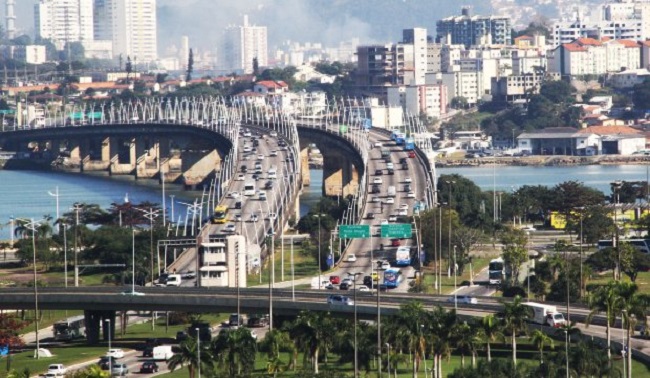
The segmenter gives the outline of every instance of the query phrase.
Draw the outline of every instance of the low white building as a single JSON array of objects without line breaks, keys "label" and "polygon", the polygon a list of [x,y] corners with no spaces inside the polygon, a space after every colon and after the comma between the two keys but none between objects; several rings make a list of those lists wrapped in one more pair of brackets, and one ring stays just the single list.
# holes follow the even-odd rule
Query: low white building
[{"label": "low white building", "polygon": [[567,127],[549,128],[532,132],[524,132],[517,137],[519,151],[528,151],[535,155],[565,155],[588,156],[607,154],[612,155],[629,155],[637,151],[645,149],[646,138],[638,130],[625,126],[591,126],[579,130]]},{"label": "low white building", "polygon": [[428,84],[424,85],[404,86],[395,86],[388,88],[387,93],[388,106],[400,106],[409,113],[415,115],[424,114],[429,117],[440,118],[447,113],[447,106],[448,102],[446,85],[438,84]]},{"label": "low white building", "polygon": [[427,74],[427,84],[439,83],[440,82],[447,87],[447,94],[448,104],[451,103],[451,100],[457,97],[464,97],[469,105],[475,105],[483,96],[487,94],[484,87],[483,75],[481,71],[459,71],[457,72],[434,74]]},{"label": "low white building", "polygon": [[247,273],[250,268],[247,264],[246,243],[245,237],[241,235],[232,235],[226,237],[201,244],[201,253],[200,257],[201,265],[199,269],[198,281],[200,287],[247,287]]},{"label": "low white building", "polygon": [[638,84],[642,83],[650,77],[650,71],[645,68],[641,68],[637,69],[632,69],[612,74],[609,79],[609,84],[613,87],[619,89],[629,89],[633,87]]}]

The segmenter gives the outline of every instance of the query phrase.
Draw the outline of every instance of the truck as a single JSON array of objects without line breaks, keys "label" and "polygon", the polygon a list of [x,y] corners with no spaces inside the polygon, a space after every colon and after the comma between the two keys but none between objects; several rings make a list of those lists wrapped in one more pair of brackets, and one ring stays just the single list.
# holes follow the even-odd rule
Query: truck
[{"label": "truck", "polygon": [[387,192],[387,196],[389,197],[393,197],[393,199],[396,195],[396,187],[394,186],[389,186]]},{"label": "truck", "polygon": [[532,312],[532,317],[529,318],[531,322],[541,325],[548,325],[557,328],[565,324],[566,322],[564,318],[562,313],[558,312],[556,306],[530,302],[523,304],[531,308]]},{"label": "truck", "polygon": [[160,345],[162,346],[157,346],[153,348],[152,359],[155,360],[162,360],[166,361],[170,359],[174,354],[172,350],[172,346],[170,345]]}]

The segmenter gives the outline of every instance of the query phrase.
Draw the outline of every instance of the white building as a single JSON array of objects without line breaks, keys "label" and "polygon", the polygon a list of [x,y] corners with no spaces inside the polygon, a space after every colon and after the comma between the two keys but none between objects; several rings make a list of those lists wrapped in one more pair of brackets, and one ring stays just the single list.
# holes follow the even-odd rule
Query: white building
[{"label": "white building", "polygon": [[484,79],[481,71],[456,71],[458,72],[443,73],[435,75],[427,75],[427,79],[428,83],[435,83],[440,82],[447,87],[447,98],[450,104],[455,97],[464,97],[469,105],[474,105],[478,103],[486,93],[484,86]]},{"label": "white building", "polygon": [[447,87],[441,84],[427,84],[429,85],[407,86],[393,86],[388,88],[387,97],[389,106],[400,106],[406,110],[409,114],[416,115],[424,114],[429,117],[440,119],[447,111],[447,106],[448,102],[447,95]]},{"label": "white building", "polygon": [[549,71],[553,72],[557,72],[563,75],[602,75],[608,73],[619,72],[626,69],[634,69],[639,68],[641,61],[641,45],[633,41],[625,40],[614,40],[606,39],[603,41],[596,40],[592,38],[580,38],[572,42],[562,45],[553,50],[551,59],[549,59]]},{"label": "white building", "polygon": [[199,270],[198,282],[200,287],[247,287],[247,271],[252,268],[247,262],[246,247],[246,240],[244,236],[238,235],[232,235],[224,238],[213,241],[207,242],[201,244],[201,266]]},{"label": "white building", "polygon": [[108,39],[112,41],[112,52],[114,56],[122,55],[124,60],[130,56],[133,62],[148,63],[157,59],[157,31],[156,0],[104,0],[100,2],[107,14],[103,21],[107,23],[102,25],[95,23],[98,39]]},{"label": "white building", "polygon": [[525,99],[533,94],[538,94],[543,80],[544,76],[540,74],[529,73],[529,74],[505,76],[503,77],[491,77],[491,92],[494,101],[512,103]]},{"label": "white building", "polygon": [[85,42],[93,40],[93,0],[40,0],[34,7],[34,15],[35,29],[37,37],[51,40],[59,50],[63,49],[67,42]]},{"label": "white building", "polygon": [[243,26],[230,26],[224,31],[220,62],[222,71],[237,71],[249,74],[253,72],[253,59],[257,58],[258,66],[262,67],[268,66],[267,28],[264,26],[253,26],[248,24],[248,16],[245,14]]},{"label": "white building", "polygon": [[405,72],[405,83],[412,85],[420,85],[425,84],[425,75],[428,69],[427,64],[428,47],[427,44],[427,28],[414,28],[412,29],[403,29],[403,44],[412,46],[412,49],[409,49],[410,58],[405,58],[408,67],[404,67],[406,72],[407,68],[411,73],[407,79],[407,75]]},{"label": "white building", "polygon": [[643,83],[646,80],[650,78],[650,72],[645,68],[640,68],[638,69],[628,70],[612,74],[609,79],[609,84],[613,87],[619,89],[629,89],[635,86],[635,85]]}]

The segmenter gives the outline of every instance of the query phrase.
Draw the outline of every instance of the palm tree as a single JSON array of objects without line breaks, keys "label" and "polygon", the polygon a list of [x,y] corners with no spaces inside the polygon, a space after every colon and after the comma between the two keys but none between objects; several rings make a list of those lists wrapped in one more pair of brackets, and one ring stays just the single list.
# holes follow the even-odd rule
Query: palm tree
[{"label": "palm tree", "polygon": [[529,317],[529,313],[530,309],[522,302],[522,296],[515,296],[512,302],[503,302],[504,308],[504,322],[505,328],[511,332],[511,338],[513,349],[513,364],[517,365],[517,359],[516,338],[518,333],[525,332],[527,328],[526,325],[526,321]]},{"label": "palm tree", "polygon": [[249,329],[245,328],[239,328],[234,330],[223,329],[211,345],[211,349],[221,366],[227,366],[229,376],[234,377],[243,373],[248,374],[253,370],[257,348],[257,344]]},{"label": "palm tree", "polygon": [[294,341],[296,348],[304,353],[305,359],[309,357],[315,374],[319,374],[319,355],[322,349],[326,347],[327,338],[327,334],[333,332],[329,325],[329,313],[311,312],[301,312],[295,321],[291,326],[289,330],[289,334]]},{"label": "palm tree", "polygon": [[611,364],[611,328],[614,324],[616,317],[617,310],[619,306],[620,299],[618,291],[618,283],[615,281],[609,281],[606,286],[601,286],[591,293],[587,295],[587,301],[588,305],[591,310],[585,321],[587,328],[595,315],[603,312],[605,313],[606,325],[607,355]]},{"label": "palm tree", "polygon": [[[650,298],[649,296],[638,293],[638,286],[634,283],[618,281],[620,299],[619,304],[620,304],[619,309],[623,323],[626,329],[626,344],[629,348],[631,339],[636,323],[640,321],[645,325],[647,318],[647,308],[650,303]],[[626,353],[628,370],[628,377],[631,377],[631,352]]]},{"label": "palm tree", "polygon": [[453,329],[452,333],[453,341],[457,350],[461,352],[461,367],[465,367],[465,353],[471,354],[472,358],[472,367],[476,367],[476,351],[480,342],[480,341],[476,326],[471,325],[466,322],[461,323],[457,323]]},{"label": "palm tree", "polygon": [[531,336],[531,341],[536,347],[540,352],[540,364],[544,363],[543,362],[543,351],[545,344],[549,344],[550,348],[554,350],[554,342],[550,337],[540,330],[534,330]]},{"label": "palm tree", "polygon": [[[174,371],[177,367],[181,367],[187,363],[189,374],[189,378],[194,378],[198,365],[198,352],[196,338],[190,337],[189,338],[181,342],[179,346],[180,350],[179,353],[175,353],[167,362],[169,370]],[[201,366],[211,366],[212,356],[209,350],[201,348]]]},{"label": "palm tree", "polygon": [[426,344],[424,334],[427,327],[427,314],[422,303],[414,301],[401,306],[396,318],[399,323],[408,331],[408,347],[410,352],[413,353],[412,368],[413,378],[417,378],[417,373],[420,361],[425,358]]},{"label": "palm tree", "polygon": [[390,358],[387,362],[387,371],[390,377],[391,369],[394,373],[394,377],[397,378],[398,376],[398,372],[397,370],[399,365],[407,364],[408,359],[407,355],[398,352],[397,350],[391,349],[389,357]]},{"label": "palm tree", "polygon": [[491,356],[491,342],[504,339],[503,328],[501,321],[496,317],[492,313],[482,319],[480,325],[480,330],[482,334],[486,341],[487,357],[488,362],[492,361]]},{"label": "palm tree", "polygon": [[428,322],[429,326],[429,337],[431,340],[430,344],[434,355],[434,370],[438,377],[442,377],[442,359],[444,358],[448,360],[451,355],[451,346],[453,339],[452,331],[457,323],[457,316],[455,310],[447,311],[441,307],[437,307],[430,313]]}]

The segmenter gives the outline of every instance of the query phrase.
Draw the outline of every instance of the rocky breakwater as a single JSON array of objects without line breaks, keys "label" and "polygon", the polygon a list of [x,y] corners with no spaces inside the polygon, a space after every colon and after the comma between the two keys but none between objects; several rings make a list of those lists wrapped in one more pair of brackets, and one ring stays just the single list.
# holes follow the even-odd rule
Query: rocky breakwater
[{"label": "rocky breakwater", "polygon": [[631,155],[627,156],[617,155],[581,156],[557,156],[539,156],[517,157],[499,157],[469,158],[442,158],[436,161],[437,167],[477,167],[484,166],[488,167],[494,164],[508,166],[565,166],[588,165],[623,165],[627,164],[642,165],[646,164],[650,165],[650,156],[636,155]]}]

